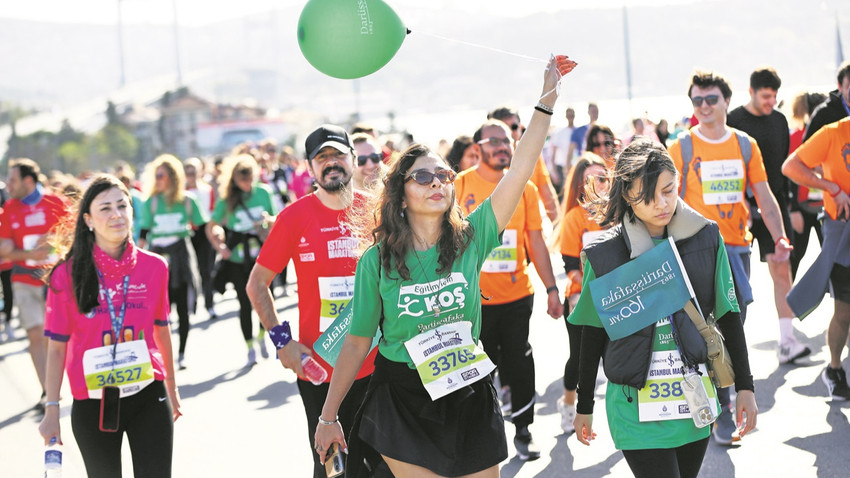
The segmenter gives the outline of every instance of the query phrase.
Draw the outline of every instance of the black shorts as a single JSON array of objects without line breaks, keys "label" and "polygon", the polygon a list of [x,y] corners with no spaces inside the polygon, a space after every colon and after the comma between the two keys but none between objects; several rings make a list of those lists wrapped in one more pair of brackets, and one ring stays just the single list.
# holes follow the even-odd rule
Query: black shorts
[{"label": "black shorts", "polygon": [[[761,262],[766,262],[766,256],[775,252],[775,242],[763,220],[760,217],[754,218],[750,230],[754,238],[758,243],[759,254]],[[786,237],[788,237],[790,242],[793,235],[793,231],[786,202],[783,200],[777,199],[778,204],[781,212]]]},{"label": "black shorts", "polygon": [[[402,363],[390,361],[379,353],[375,361],[375,368],[366,398],[355,422],[355,429],[360,440],[382,455],[404,462],[424,467],[440,475],[453,476],[469,474],[487,469],[507,458],[507,446],[503,419],[492,382],[489,376],[439,399],[432,401],[415,370]],[[347,461],[352,462],[352,454]]]},{"label": "black shorts", "polygon": [[846,303],[850,303],[850,267],[845,267],[837,263],[833,265],[830,276],[830,280],[832,288],[832,294],[834,299]]}]

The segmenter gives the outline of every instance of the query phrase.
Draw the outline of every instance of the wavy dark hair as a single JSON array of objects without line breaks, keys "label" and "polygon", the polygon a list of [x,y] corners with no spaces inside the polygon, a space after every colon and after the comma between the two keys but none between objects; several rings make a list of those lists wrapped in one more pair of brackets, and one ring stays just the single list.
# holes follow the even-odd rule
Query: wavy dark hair
[{"label": "wavy dark hair", "polygon": [[[678,173],[671,157],[665,148],[659,143],[644,137],[638,137],[621,152],[617,160],[610,188],[606,196],[596,196],[589,199],[594,213],[594,219],[603,227],[623,223],[625,218],[633,223],[637,220],[631,204],[640,201],[648,204],[654,200],[657,181],[662,171],[668,171],[678,177]],[[636,195],[631,196],[629,192],[634,184],[639,184],[640,188]]]},{"label": "wavy dark hair", "polygon": [[[74,291],[74,297],[79,311],[84,314],[89,313],[94,307],[98,306],[99,282],[96,267],[94,261],[94,251],[95,237],[93,232],[89,230],[84,218],[84,214],[90,214],[91,204],[96,197],[103,192],[115,188],[119,189],[128,199],[128,204],[132,204],[132,199],[128,190],[121,180],[111,174],[103,174],[94,178],[88,187],[77,205],[76,219],[74,223],[66,224],[67,231],[60,230],[54,237],[54,245],[58,251],[67,251],[60,262],[50,271],[50,278],[60,264],[67,262],[70,270],[71,280]],[[132,236],[128,231],[127,241]]]},{"label": "wavy dark hair", "polygon": [[[411,144],[393,164],[383,182],[383,192],[378,197],[378,215],[375,220],[377,225],[372,231],[373,244],[380,244],[380,256],[381,264],[389,278],[397,271],[402,280],[411,280],[410,272],[404,261],[413,244],[414,235],[406,219],[402,214],[405,195],[405,181],[408,171],[417,159],[424,156],[431,156],[437,158],[449,168],[448,163],[422,144]],[[445,213],[438,245],[439,256],[437,274],[443,274],[449,272],[458,256],[462,254],[470,244],[473,234],[472,227],[464,217],[461,207],[456,201],[454,187],[452,187],[451,198],[451,205]]]}]

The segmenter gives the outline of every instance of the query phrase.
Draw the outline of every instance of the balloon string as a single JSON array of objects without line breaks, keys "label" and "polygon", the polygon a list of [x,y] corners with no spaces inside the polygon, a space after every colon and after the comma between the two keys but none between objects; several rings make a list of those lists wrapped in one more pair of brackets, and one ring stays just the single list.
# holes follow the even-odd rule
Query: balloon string
[{"label": "balloon string", "polygon": [[466,45],[491,51],[505,54],[531,61],[544,63],[548,63],[548,60],[541,59],[536,57],[520,54],[483,45],[456,39],[446,37],[416,29],[416,33],[421,34],[448,41],[450,41]]},{"label": "balloon string", "polygon": [[[548,60],[508,51],[470,42],[446,37],[417,29],[417,33],[448,41],[454,42],[466,45],[512,56],[523,59],[528,61],[532,61],[547,64]],[[560,92],[560,79],[555,87],[551,90],[541,95],[539,100],[541,100],[553,92]]]}]

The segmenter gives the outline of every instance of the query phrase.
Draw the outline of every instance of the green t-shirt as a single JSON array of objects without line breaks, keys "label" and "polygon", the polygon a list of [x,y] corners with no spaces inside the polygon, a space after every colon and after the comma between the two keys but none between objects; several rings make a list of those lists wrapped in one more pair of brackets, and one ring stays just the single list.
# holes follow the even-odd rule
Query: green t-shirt
[{"label": "green t-shirt", "polygon": [[375,337],[382,311],[384,318],[382,328],[383,335],[379,343],[379,352],[389,360],[406,363],[413,369],[413,363],[404,345],[406,341],[423,332],[441,325],[465,320],[472,323],[472,335],[477,344],[481,326],[481,298],[479,283],[481,267],[491,251],[502,243],[489,198],[467,217],[474,231],[471,243],[455,261],[449,273],[437,275],[438,253],[437,245],[426,251],[410,251],[405,261],[412,280],[401,281],[397,273],[387,274],[385,270],[379,270],[380,260],[377,246],[372,246],[363,255],[357,264],[352,308],[353,312],[349,333],[361,337]]},{"label": "green t-shirt", "polygon": [[[224,226],[230,230],[238,233],[253,232],[254,228],[252,217],[256,220],[261,220],[264,212],[273,217],[277,212],[273,203],[272,193],[269,187],[263,184],[255,184],[249,196],[245,197],[243,201],[244,208],[238,205],[236,210],[231,212],[227,210],[227,202],[223,199],[217,200],[211,216],[212,220]],[[239,243],[231,252],[230,261],[240,263],[244,261],[243,243]],[[255,240],[256,245],[248,244],[253,250],[251,256],[256,257],[259,251],[259,242]],[[251,213],[249,215],[246,209]]]},{"label": "green t-shirt", "polygon": [[[162,193],[150,197],[142,207],[140,221],[140,228],[149,230],[147,241],[152,247],[169,245],[182,238],[190,236],[191,232],[191,226],[198,226],[206,223],[208,219],[205,212],[201,210],[197,198],[191,193],[187,192],[184,201],[169,205]],[[157,211],[152,211],[155,204]]]},{"label": "green t-shirt", "polygon": [[[638,388],[608,382],[606,393],[606,409],[610,432],[616,448],[621,450],[663,448],[672,448],[708,437],[712,427],[697,428],[690,418],[685,419],[645,422],[640,422],[638,412]],[[715,292],[715,317],[719,318],[731,311],[739,312],[731,270],[723,241],[721,236],[716,261],[714,274]],[[603,327],[592,301],[589,284],[596,276],[589,261],[585,261],[581,296],[575,308],[568,318],[570,323],[601,328]],[[668,339],[672,333],[669,321],[661,320],[656,328],[656,333],[652,348],[653,352],[674,349],[676,344]],[[654,240],[656,245],[663,240]],[[632,396],[632,402],[627,401]]]}]

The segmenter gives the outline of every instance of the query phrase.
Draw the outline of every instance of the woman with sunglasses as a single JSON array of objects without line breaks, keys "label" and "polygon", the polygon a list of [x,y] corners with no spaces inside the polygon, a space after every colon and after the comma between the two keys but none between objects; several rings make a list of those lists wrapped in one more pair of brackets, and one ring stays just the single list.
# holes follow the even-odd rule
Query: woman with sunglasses
[{"label": "woman with sunglasses", "polygon": [[563,378],[564,394],[555,404],[561,415],[561,426],[565,433],[570,434],[574,431],[576,393],[579,376],[579,363],[582,326],[570,324],[566,318],[575,306],[581,293],[582,279],[580,256],[582,248],[601,235],[603,228],[591,218],[591,212],[587,210],[586,190],[602,196],[607,193],[610,179],[605,160],[591,152],[585,152],[575,164],[568,178],[568,188],[565,195],[565,213],[560,225],[559,237],[560,249],[569,283],[565,292],[564,315],[569,341],[569,357],[565,365]]},{"label": "woman with sunglasses", "polygon": [[[252,309],[246,290],[247,281],[267,231],[273,223],[276,212],[273,203],[273,192],[269,186],[257,182],[260,167],[251,155],[243,154],[227,158],[223,166],[219,193],[220,197],[217,201],[206,230],[209,240],[222,259],[214,281],[220,293],[228,281],[233,283],[240,307],[239,316],[243,338],[247,347],[247,367],[256,364],[256,352],[254,347]],[[265,330],[260,326],[258,339],[261,356],[266,359],[269,355],[264,338]]]},{"label": "woman with sunglasses", "polygon": [[615,137],[613,131],[608,127],[603,125],[595,124],[588,130],[587,143],[587,150],[599,156],[604,159],[609,170],[614,170],[615,155],[617,150],[618,142]]},{"label": "woman with sunglasses", "polygon": [[[621,450],[633,474],[638,478],[663,476],[668,477],[697,478],[708,444],[713,418],[703,413],[696,416],[701,426],[695,424],[687,384],[693,384],[693,390],[700,390],[715,418],[719,408],[715,388],[706,371],[707,349],[706,342],[688,315],[681,310],[665,316],[637,331],[620,338],[610,339],[591,295],[582,293],[568,320],[575,325],[583,325],[576,420],[574,424],[579,442],[587,446],[594,438],[593,411],[598,363],[604,354],[604,371],[608,381],[605,404],[611,436],[616,448]],[[611,229],[583,249],[583,291],[589,291],[591,281],[617,272],[619,267],[671,237],[692,286],[696,304],[704,317],[714,316],[725,341],[734,368],[738,427],[742,437],[755,428],[758,414],[744,333],[725,247],[717,225],[686,205],[678,196],[679,177],[671,157],[663,146],[644,137],[633,141],[619,156],[607,196],[591,196],[596,220],[602,225],[613,225]],[[654,281],[640,293],[646,302],[659,281]]]},{"label": "woman with sunglasses", "polygon": [[316,432],[316,451],[323,462],[332,444],[347,449],[342,429],[336,418],[340,404],[366,355],[379,328],[383,332],[369,390],[350,434],[352,441],[347,476],[357,476],[364,456],[372,463],[381,457],[395,476],[499,476],[498,463],[508,456],[504,426],[489,373],[495,367],[477,344],[481,323],[479,280],[482,263],[500,243],[499,236],[515,210],[542,148],[557,95],[557,81],[576,65],[565,56],[552,57],[544,73],[543,92],[527,131],[515,149],[512,166],[489,199],[466,218],[456,200],[453,183],[455,173],[444,160],[422,145],[411,145],[391,167],[375,208],[365,208],[376,213],[373,241],[357,264],[350,330],[340,353]]},{"label": "woman with sunglasses", "polygon": [[189,287],[198,292],[199,276],[194,249],[189,242],[193,229],[207,223],[207,215],[194,195],[186,193],[186,181],[182,162],[172,155],[165,154],[156,158],[146,169],[146,177],[152,178],[149,197],[141,210],[139,246],[163,256],[169,264],[169,299],[175,306],[178,317],[179,342],[178,366],[181,370],[185,368],[184,356],[190,327],[189,316]]},{"label": "woman with sunglasses", "polygon": [[[57,250],[64,251],[64,259],[50,271],[44,332],[49,339],[46,367],[46,408],[39,430],[47,445],[53,437],[62,444],[59,400],[63,376],[66,371],[73,399],[71,425],[89,477],[111,477],[122,476],[121,452],[123,437],[126,432],[133,459],[134,477],[171,477],[173,434],[173,423],[181,414],[174,372],[169,316],[167,266],[161,257],[136,247],[131,236],[133,213],[130,193],[120,180],[109,174],[95,177],[79,203],[76,221],[55,236]],[[114,407],[103,406],[114,402]]]}]

